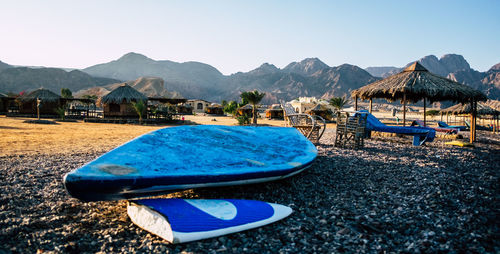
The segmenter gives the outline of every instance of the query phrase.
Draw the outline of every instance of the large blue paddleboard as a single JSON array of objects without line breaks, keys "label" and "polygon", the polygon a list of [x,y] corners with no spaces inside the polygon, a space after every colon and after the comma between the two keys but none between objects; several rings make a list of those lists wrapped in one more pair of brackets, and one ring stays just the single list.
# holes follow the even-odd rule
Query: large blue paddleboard
[{"label": "large blue paddleboard", "polygon": [[308,167],[317,156],[317,150],[313,144],[294,128],[273,127],[214,126],[208,125],[184,126],[161,129],[141,136],[105,154],[93,161],[67,174],[64,178],[65,187],[71,196],[87,201],[125,199],[193,188],[247,184],[275,180],[296,174]]},{"label": "large blue paddleboard", "polygon": [[181,243],[214,237],[258,227],[283,219],[292,213],[292,209],[286,206],[258,201],[252,200],[240,200],[226,199],[204,200],[174,199],[144,199],[130,201],[127,210],[129,216],[135,224],[144,229],[163,238],[172,243]]}]

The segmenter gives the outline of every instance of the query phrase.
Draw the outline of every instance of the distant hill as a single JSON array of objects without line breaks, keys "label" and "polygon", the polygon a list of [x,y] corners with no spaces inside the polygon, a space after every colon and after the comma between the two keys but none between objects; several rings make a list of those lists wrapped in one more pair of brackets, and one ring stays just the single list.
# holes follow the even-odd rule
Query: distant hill
[{"label": "distant hill", "polygon": [[223,84],[224,75],[215,68],[209,65],[197,62],[192,62],[178,63],[166,60],[156,61],[140,54],[134,53],[128,53],[117,60],[102,64],[95,65],[81,70],[93,76],[110,78],[122,80],[134,80],[140,77],[160,77],[165,81],[165,85],[168,90],[177,92],[192,97],[201,98],[218,90]]},{"label": "distant hill", "polygon": [[369,82],[377,79],[358,67],[354,68],[350,65],[335,67],[330,67],[317,58],[307,58],[299,62],[294,62],[281,69],[271,64],[266,63],[251,71],[245,73],[241,72],[225,76],[210,65],[195,62],[177,63],[170,61],[157,61],[136,53],[129,53],[116,60],[108,63],[92,66],[83,70],[91,75],[125,80],[137,78],[143,76],[153,76],[160,77],[165,80],[165,88],[169,91],[175,91],[188,98],[196,98],[219,102],[223,100],[240,100],[239,94],[244,91],[257,89],[267,93],[262,103],[277,103],[280,99],[289,100],[302,96],[326,97],[347,95],[349,91],[365,85]]},{"label": "distant hill", "polygon": [[368,67],[364,69],[373,76],[376,77],[384,77],[384,74],[389,73],[396,72],[401,69],[396,67],[390,66],[385,66],[381,67]]},{"label": "distant hill", "polygon": [[116,83],[107,85],[100,87],[95,87],[84,89],[79,91],[74,94],[75,97],[81,97],[84,95],[96,95],[97,97],[101,97],[107,94],[121,85],[126,84],[130,86],[149,97],[156,97],[179,98],[183,98],[180,94],[176,92],[168,92],[165,88],[163,79],[155,77],[140,77],[139,79],[128,81],[121,83]]},{"label": "distant hill", "polygon": [[60,92],[61,88],[69,88],[72,92],[87,88],[120,82],[119,80],[107,78],[96,78],[78,70],[67,72],[61,69],[55,68],[39,68],[35,69],[24,67],[13,67],[0,71],[0,92],[11,92],[18,93],[22,91],[29,91],[37,89],[41,87],[48,89],[56,93]]},{"label": "distant hill", "polygon": [[0,71],[1,71],[8,68],[12,68],[13,66],[10,65],[1,61],[0,62]]}]

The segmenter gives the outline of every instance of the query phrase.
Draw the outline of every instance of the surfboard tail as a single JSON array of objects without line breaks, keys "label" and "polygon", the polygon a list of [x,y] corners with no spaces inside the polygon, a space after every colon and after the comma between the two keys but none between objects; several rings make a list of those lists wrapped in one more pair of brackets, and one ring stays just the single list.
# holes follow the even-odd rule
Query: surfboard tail
[{"label": "surfboard tail", "polygon": [[143,199],[130,201],[127,210],[129,216],[134,223],[145,230],[159,236],[172,243],[182,243],[220,236],[250,229],[266,225],[282,219],[288,216],[292,213],[292,209],[282,205],[252,200],[239,200],[227,199],[205,200],[175,199]]}]

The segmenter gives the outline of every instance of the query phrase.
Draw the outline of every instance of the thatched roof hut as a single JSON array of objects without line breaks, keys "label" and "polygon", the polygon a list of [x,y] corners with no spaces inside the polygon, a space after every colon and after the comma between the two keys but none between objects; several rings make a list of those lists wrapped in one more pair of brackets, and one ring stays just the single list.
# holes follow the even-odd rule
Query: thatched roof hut
[{"label": "thatched roof hut", "polygon": [[[441,110],[442,113],[459,114],[468,114],[472,113],[472,109],[471,104],[457,104],[455,105]],[[484,103],[478,103],[477,106],[477,114],[482,115],[499,115],[500,111],[494,109],[488,106]]]},{"label": "thatched roof hut", "polygon": [[238,116],[247,115],[249,117],[253,117],[253,109],[252,105],[248,104],[247,104],[243,106],[238,108],[237,111],[236,115]]},{"label": "thatched roof hut", "polygon": [[212,103],[210,106],[206,107],[206,113],[208,114],[219,115],[223,115],[224,113],[222,105],[216,103]]},{"label": "thatched roof hut", "polygon": [[266,110],[266,118],[271,119],[284,119],[284,112],[280,104],[273,104],[267,109]]},{"label": "thatched roof hut", "polygon": [[19,104],[19,113],[23,114],[27,114],[36,115],[37,113],[37,99],[41,100],[40,101],[40,106],[39,111],[41,115],[56,115],[55,109],[62,106],[61,96],[58,95],[48,89],[40,88],[18,98]]},{"label": "thatched roof hut", "polygon": [[130,86],[125,84],[123,84],[103,97],[102,96],[101,103],[104,104],[116,103],[114,104],[128,103],[140,101],[146,102],[149,99],[143,94],[139,92]]},{"label": "thatched roof hut", "polygon": [[23,102],[27,102],[36,101],[38,97],[38,99],[42,100],[42,102],[55,102],[60,100],[61,98],[62,97],[47,89],[42,88],[35,90],[28,94],[23,96],[19,97],[19,100]]},{"label": "thatched roof hut", "polygon": [[377,98],[383,98],[390,101],[401,100],[405,100],[411,102],[416,102],[425,99],[429,100],[431,103],[437,101],[451,101],[463,103],[467,103],[472,100],[477,101],[487,101],[486,95],[479,91],[471,87],[431,73],[419,63],[415,62],[400,73],[372,83],[355,90],[350,94],[354,98],[368,99]]},{"label": "thatched roof hut", "polygon": [[4,113],[8,111],[8,96],[6,94],[0,93],[0,113]]},{"label": "thatched roof hut", "polygon": [[146,106],[148,98],[147,97],[130,86],[129,85],[123,84],[100,99],[100,104],[102,104],[104,117],[132,117],[134,118],[139,116],[131,103],[136,102],[142,101]]},{"label": "thatched roof hut", "polygon": [[307,114],[320,116],[325,119],[328,120],[332,120],[332,113],[330,109],[325,105],[321,104],[317,104],[316,106],[306,111]]}]

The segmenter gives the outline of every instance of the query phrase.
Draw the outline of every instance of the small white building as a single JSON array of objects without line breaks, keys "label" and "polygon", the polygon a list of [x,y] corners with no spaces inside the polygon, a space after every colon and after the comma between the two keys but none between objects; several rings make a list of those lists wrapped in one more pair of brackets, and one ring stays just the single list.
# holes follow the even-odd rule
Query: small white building
[{"label": "small white building", "polygon": [[289,102],[295,110],[296,113],[304,113],[309,110],[315,107],[319,104],[323,104],[328,107],[330,108],[330,106],[327,101],[313,97],[299,97],[298,99],[294,100],[293,100]]},{"label": "small white building", "polygon": [[186,104],[190,104],[193,109],[193,112],[200,113],[204,113],[206,112],[206,108],[210,106],[213,103],[204,100],[198,99],[191,99],[186,102]]}]

